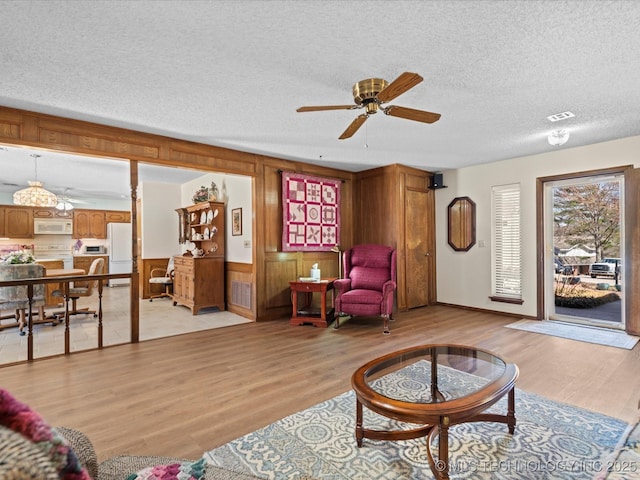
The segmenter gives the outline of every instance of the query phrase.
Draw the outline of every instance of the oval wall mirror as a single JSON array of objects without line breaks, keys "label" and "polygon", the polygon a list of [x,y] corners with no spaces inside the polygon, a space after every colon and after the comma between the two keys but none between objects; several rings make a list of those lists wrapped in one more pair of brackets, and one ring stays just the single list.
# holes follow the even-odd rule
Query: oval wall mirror
[{"label": "oval wall mirror", "polygon": [[448,207],[448,244],[456,251],[467,251],[476,243],[475,216],[475,203],[468,197],[457,197],[452,200]]}]

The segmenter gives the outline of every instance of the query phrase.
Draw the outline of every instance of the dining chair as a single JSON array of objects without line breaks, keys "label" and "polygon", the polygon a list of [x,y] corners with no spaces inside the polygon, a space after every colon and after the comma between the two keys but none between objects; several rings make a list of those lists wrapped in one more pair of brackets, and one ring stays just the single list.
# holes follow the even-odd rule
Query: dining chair
[{"label": "dining chair", "polygon": [[172,298],[172,291],[174,275],[174,257],[170,256],[166,269],[160,268],[151,269],[149,281],[150,285],[164,285],[164,292],[150,295],[149,301],[152,302],[154,298],[160,298],[167,297]]},{"label": "dining chair", "polygon": [[[99,280],[92,280],[90,281],[74,282],[74,284],[68,288],[67,301],[71,300],[72,304],[72,308],[68,311],[56,312],[55,315],[61,320],[63,314],[73,315],[84,314],[93,314],[94,318],[98,316],[96,310],[93,310],[87,307],[81,308],[77,308],[77,300],[82,297],[88,297],[92,296]],[[105,263],[103,258],[96,258],[92,263],[87,274],[88,275],[98,275],[103,273]],[[64,297],[64,290],[55,290],[52,295],[59,297]]]}]

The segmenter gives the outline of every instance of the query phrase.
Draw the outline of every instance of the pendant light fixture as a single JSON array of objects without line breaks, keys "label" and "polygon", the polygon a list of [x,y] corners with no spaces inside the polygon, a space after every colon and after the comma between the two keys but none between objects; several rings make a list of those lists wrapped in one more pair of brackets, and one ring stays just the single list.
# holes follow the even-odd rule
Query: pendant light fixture
[{"label": "pendant light fixture", "polygon": [[15,205],[45,207],[55,207],[58,203],[56,195],[43,188],[42,183],[37,180],[37,159],[42,155],[33,154],[29,155],[34,158],[35,181],[28,181],[29,187],[18,191],[13,194],[13,201]]}]

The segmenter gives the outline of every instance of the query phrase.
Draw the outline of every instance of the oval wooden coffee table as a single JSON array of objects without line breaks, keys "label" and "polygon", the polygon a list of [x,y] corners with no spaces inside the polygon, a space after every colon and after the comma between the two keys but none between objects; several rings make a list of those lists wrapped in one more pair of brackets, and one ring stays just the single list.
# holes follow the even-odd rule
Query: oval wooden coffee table
[{"label": "oval wooden coffee table", "polygon": [[[426,436],[426,446],[431,470],[437,479],[449,479],[448,430],[454,424],[479,421],[507,423],[510,435],[514,433],[516,423],[514,390],[518,372],[516,364],[509,364],[492,352],[462,345],[436,344],[408,348],[377,358],[360,367],[352,376],[352,385],[356,395],[356,442],[360,448],[364,438],[383,440],[402,440]],[[384,431],[363,428],[363,405],[372,411],[389,418],[419,426],[405,430]],[[505,415],[482,413],[508,393],[508,407]],[[431,450],[432,439],[439,434],[437,458]]]}]

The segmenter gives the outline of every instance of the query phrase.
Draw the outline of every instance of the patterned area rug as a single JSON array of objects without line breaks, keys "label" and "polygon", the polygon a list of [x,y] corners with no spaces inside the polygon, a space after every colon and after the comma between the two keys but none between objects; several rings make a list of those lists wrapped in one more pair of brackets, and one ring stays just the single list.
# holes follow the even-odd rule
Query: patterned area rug
[{"label": "patterned area rug", "polygon": [[519,321],[506,325],[506,327],[520,330],[549,335],[585,342],[610,346],[631,350],[640,339],[639,337],[629,335],[624,331],[602,328],[577,325],[555,321],[519,320]]},{"label": "patterned area rug", "polygon": [[[547,399],[543,397],[516,389],[516,432],[510,436],[505,424],[483,422],[455,425],[450,430],[449,439],[451,478],[456,479],[591,479],[602,473],[607,461],[612,461],[623,444],[630,429],[626,422]],[[206,453],[205,457],[210,464],[271,479],[296,479],[302,477],[342,480],[365,480],[434,479],[428,463],[423,438],[403,441],[378,441],[365,439],[362,449],[357,447],[354,435],[355,425],[355,394],[350,391],[285,418]],[[395,382],[397,388],[424,390],[424,379],[417,383],[416,378],[428,379],[430,367],[428,362],[422,361],[386,377],[385,381]],[[449,391],[468,388],[479,377],[449,369],[439,373],[440,386],[446,384]],[[369,412],[365,407],[364,426],[382,429],[411,428],[406,424],[402,424]],[[488,411],[506,413],[506,397]]]}]

